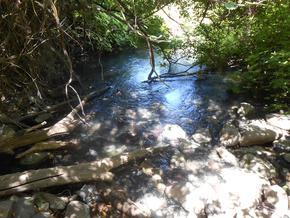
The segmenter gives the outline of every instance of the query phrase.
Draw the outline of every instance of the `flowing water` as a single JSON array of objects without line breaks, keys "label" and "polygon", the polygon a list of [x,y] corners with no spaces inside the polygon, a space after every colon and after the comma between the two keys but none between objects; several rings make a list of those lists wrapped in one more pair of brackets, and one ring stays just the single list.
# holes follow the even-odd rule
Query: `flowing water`
[{"label": "flowing water", "polygon": [[[211,146],[200,145],[199,149],[194,149],[186,158],[199,170],[194,173],[182,168],[174,168],[171,163],[175,156],[178,149],[171,147],[144,160],[139,160],[114,170],[114,179],[108,187],[113,190],[122,190],[128,198],[153,211],[161,203],[165,205],[159,217],[174,216],[172,214],[186,213],[179,203],[168,198],[157,190],[152,175],[147,174],[143,169],[153,169],[157,176],[161,176],[164,184],[169,185],[185,181],[188,177],[196,178],[195,185],[202,188],[206,181],[212,178],[220,178],[219,174],[213,172],[210,168],[206,168],[212,155],[211,151],[218,142],[218,134],[223,124],[229,118],[228,109],[234,104],[238,103],[239,99],[234,99],[227,92],[228,83],[224,79],[224,77],[216,74],[207,74],[200,77],[191,76],[174,78],[161,82],[153,82],[149,84],[144,81],[151,69],[147,52],[143,50],[130,50],[106,57],[103,62],[106,85],[110,85],[111,89],[102,96],[93,100],[86,108],[86,121],[73,133],[68,136],[68,140],[75,139],[80,141],[80,147],[53,152],[54,158],[43,165],[24,167],[15,162],[13,158],[7,164],[13,172],[26,169],[75,164],[92,161],[143,148],[155,146],[164,142],[158,138],[163,133],[165,125],[179,125],[186,133],[188,138],[200,128],[208,128],[212,139]],[[77,71],[82,73],[83,84],[94,91],[105,84],[100,84],[100,72],[97,58],[91,58],[78,67]],[[50,192],[59,193],[69,189],[71,193],[78,192],[82,184],[63,187],[49,188]],[[158,65],[157,72],[162,73],[166,72],[167,68],[161,66],[162,58],[157,56]],[[103,191],[108,184],[97,182],[91,185]],[[184,71],[187,67],[179,65],[171,67],[174,72]],[[167,134],[181,134],[177,127],[176,132],[171,131]],[[191,72],[198,71],[200,67],[194,67]],[[4,171],[8,168],[3,166],[2,174],[9,173]],[[217,179],[217,183],[223,182]],[[98,198],[98,193],[94,198]]]},{"label": "flowing water", "polygon": [[[201,79],[193,76],[176,78],[162,82],[144,83],[150,70],[149,58],[147,52],[143,50],[130,50],[105,58],[103,61],[105,80],[113,87],[105,95],[98,99],[95,99],[87,110],[89,117],[89,121],[80,128],[75,135],[76,138],[81,139],[81,147],[77,152],[73,151],[68,153],[63,159],[62,155],[56,160],[56,164],[69,164],[90,161],[122,152],[152,146],[156,144],[156,139],[162,130],[163,126],[167,124],[176,124],[182,127],[190,137],[198,128],[205,127],[209,128],[215,142],[219,130],[224,121],[227,117],[227,113],[228,106],[232,104],[233,100],[227,93],[227,83],[218,75],[205,75]],[[83,74],[84,85],[85,84],[93,89],[98,86],[98,82],[100,79],[100,73],[97,60],[91,59],[79,69]],[[161,57],[157,56],[157,72],[162,73],[166,72],[167,68],[162,66],[162,61]],[[184,71],[187,67],[179,65],[172,68],[174,72],[179,72]],[[191,71],[198,71],[200,67],[194,67]]]},{"label": "flowing water", "polygon": [[[74,138],[80,141],[81,146],[76,149],[61,150],[53,153],[54,157],[44,163],[31,166],[23,166],[12,156],[2,156],[1,174],[6,174],[31,169],[50,167],[60,165],[67,165],[91,161],[125,152],[156,145],[158,137],[166,124],[176,124],[183,128],[190,137],[198,128],[209,128],[213,139],[213,143],[217,142],[218,133],[223,123],[227,118],[228,107],[236,100],[227,94],[227,85],[222,76],[212,74],[205,75],[201,79],[194,76],[174,78],[162,82],[144,83],[151,69],[147,50],[127,50],[102,59],[106,84],[112,87],[105,95],[93,100],[86,109],[87,123],[83,125],[67,138]],[[81,75],[85,87],[89,87],[92,91],[105,84],[100,84],[100,71],[97,58],[91,57],[79,66],[77,70]],[[157,72],[162,73],[167,72],[167,67],[162,66],[163,59],[157,55]],[[186,66],[177,65],[172,67],[172,72],[180,72],[186,70]],[[200,67],[194,67],[191,72],[198,71]]]}]

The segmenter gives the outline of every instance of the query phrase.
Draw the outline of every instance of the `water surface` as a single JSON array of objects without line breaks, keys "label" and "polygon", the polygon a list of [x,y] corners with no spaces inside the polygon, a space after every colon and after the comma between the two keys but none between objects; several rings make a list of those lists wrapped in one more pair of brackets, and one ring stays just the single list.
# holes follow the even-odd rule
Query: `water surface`
[{"label": "water surface", "polygon": [[[229,97],[226,91],[227,85],[223,80],[221,76],[215,75],[206,75],[201,79],[192,76],[188,77],[173,78],[169,81],[148,83],[144,83],[151,69],[147,52],[144,50],[129,50],[108,57],[103,60],[104,73],[106,82],[112,86],[111,90],[99,99],[95,99],[91,104],[87,111],[90,118],[87,123],[80,128],[75,134],[76,137],[81,139],[81,148],[76,152],[68,152],[64,159],[58,161],[63,164],[70,163],[91,161],[96,159],[126,151],[152,146],[154,146],[157,138],[165,124],[176,124],[182,127],[190,137],[198,128],[209,127],[213,137],[216,137],[220,127],[227,115],[226,110],[233,100]],[[84,83],[93,88],[98,87],[100,79],[100,72],[97,61],[93,58],[82,66],[82,72],[85,76]],[[157,56],[157,72],[162,73],[167,72],[167,68],[161,66],[162,62],[161,57]],[[173,72],[180,72],[188,68],[183,66],[173,66]],[[194,67],[191,71],[198,71],[200,67]]]}]

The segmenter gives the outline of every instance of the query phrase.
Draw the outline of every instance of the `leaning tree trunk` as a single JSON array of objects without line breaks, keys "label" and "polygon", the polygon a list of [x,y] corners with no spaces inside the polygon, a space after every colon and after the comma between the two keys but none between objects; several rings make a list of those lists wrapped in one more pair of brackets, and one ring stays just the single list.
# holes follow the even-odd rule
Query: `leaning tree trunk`
[{"label": "leaning tree trunk", "polygon": [[154,73],[156,73],[155,66],[156,68],[155,62],[154,49],[152,44],[149,38],[147,36],[146,38],[147,44],[149,51],[150,62],[151,66],[151,70],[148,76],[148,80],[151,81],[152,79],[153,72]]}]

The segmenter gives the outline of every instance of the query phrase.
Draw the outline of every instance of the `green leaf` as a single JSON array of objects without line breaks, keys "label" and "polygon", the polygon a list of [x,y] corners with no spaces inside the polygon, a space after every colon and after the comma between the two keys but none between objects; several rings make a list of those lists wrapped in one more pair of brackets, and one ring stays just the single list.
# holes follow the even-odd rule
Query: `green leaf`
[{"label": "green leaf", "polygon": [[238,4],[233,2],[228,2],[223,5],[229,10],[234,10],[238,8]]}]

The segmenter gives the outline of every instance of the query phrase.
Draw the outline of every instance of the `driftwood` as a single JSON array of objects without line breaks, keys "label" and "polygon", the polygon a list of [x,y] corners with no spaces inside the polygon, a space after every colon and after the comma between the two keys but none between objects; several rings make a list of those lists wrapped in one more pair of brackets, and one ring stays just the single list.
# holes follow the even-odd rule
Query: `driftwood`
[{"label": "driftwood", "polygon": [[111,181],[113,178],[113,174],[109,171],[113,169],[129,162],[136,159],[143,158],[148,155],[164,150],[164,149],[168,147],[162,147],[150,148],[136,151],[119,155],[109,158],[105,158],[97,161],[75,165],[50,168],[37,170],[33,170],[24,172],[11,174],[0,176],[0,196],[8,195],[26,191],[33,190],[55,186],[77,183],[87,182],[99,180],[107,181]]},{"label": "driftwood", "polygon": [[92,92],[85,97],[80,104],[76,107],[65,117],[59,121],[51,127],[44,129],[28,133],[24,133],[23,135],[18,136],[4,139],[0,140],[0,151],[3,152],[12,153],[14,149],[47,140],[55,136],[67,134],[74,130],[79,123],[76,117],[78,113],[87,102],[92,99],[102,94],[110,88],[107,87],[100,90]]}]

